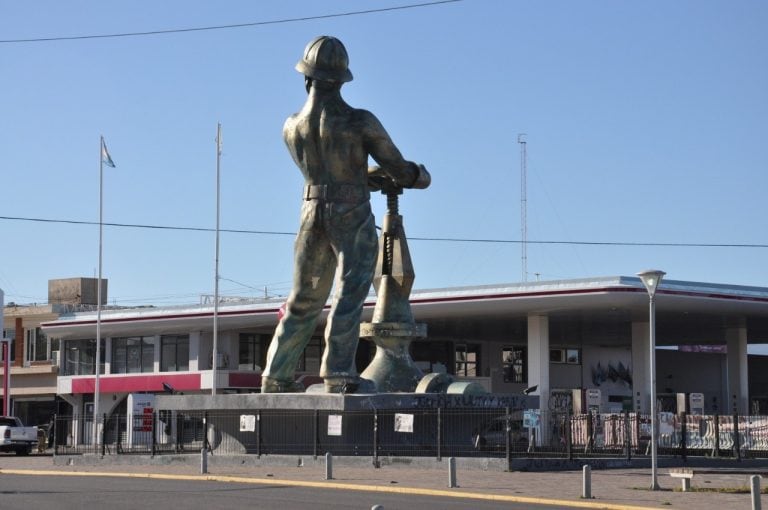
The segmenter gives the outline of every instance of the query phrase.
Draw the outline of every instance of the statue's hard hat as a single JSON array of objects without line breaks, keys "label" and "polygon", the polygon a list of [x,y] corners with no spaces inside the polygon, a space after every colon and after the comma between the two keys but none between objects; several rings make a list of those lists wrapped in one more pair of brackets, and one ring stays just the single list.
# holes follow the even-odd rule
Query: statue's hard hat
[{"label": "statue's hard hat", "polygon": [[296,70],[311,78],[323,81],[348,82],[354,78],[348,67],[348,55],[345,47],[337,38],[330,36],[318,36],[308,43],[305,48],[303,57],[295,66]]}]

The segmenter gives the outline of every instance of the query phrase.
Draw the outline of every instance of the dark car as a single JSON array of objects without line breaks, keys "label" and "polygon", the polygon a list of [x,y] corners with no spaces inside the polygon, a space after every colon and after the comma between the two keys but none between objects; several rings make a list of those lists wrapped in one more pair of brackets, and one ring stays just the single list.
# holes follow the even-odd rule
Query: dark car
[{"label": "dark car", "polygon": [[510,446],[515,449],[520,449],[528,445],[528,436],[522,425],[522,420],[520,416],[510,415],[496,418],[485,423],[480,427],[479,431],[474,433],[472,438],[473,446],[479,450],[484,450],[505,449],[507,442],[507,423],[509,423]]}]

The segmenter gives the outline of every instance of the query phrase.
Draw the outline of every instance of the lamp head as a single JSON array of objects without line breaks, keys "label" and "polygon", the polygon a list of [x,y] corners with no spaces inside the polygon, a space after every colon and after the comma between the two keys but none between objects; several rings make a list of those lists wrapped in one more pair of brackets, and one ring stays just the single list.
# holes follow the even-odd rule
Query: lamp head
[{"label": "lamp head", "polygon": [[641,280],[645,287],[650,297],[653,298],[660,283],[666,273],[664,271],[656,270],[647,270],[636,274]]}]

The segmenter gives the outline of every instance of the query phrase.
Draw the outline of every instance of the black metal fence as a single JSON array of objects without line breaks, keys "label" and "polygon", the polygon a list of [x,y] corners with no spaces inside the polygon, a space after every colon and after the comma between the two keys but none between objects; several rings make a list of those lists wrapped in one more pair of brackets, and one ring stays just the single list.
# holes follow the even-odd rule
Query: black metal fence
[{"label": "black metal fence", "polygon": [[[382,410],[348,411],[307,410],[163,411],[129,417],[124,415],[103,416],[94,427],[93,420],[75,416],[56,416],[52,443],[54,454],[139,454],[198,453],[204,447],[213,454],[294,455],[318,455],[370,456],[376,460],[379,456],[462,457],[626,457],[650,455],[651,417],[634,413],[573,415],[564,413],[467,408],[439,408],[424,410]],[[768,416],[727,416],[660,413],[658,424],[658,448],[661,455],[695,456],[768,457]]]}]

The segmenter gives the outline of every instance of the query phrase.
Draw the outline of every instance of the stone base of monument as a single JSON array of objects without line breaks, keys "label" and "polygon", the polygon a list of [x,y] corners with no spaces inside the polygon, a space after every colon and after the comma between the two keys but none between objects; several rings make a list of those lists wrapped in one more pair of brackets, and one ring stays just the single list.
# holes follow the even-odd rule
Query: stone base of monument
[{"label": "stone base of monument", "polygon": [[[213,452],[221,454],[294,455],[322,455],[327,452],[342,456],[412,456],[449,455],[450,450],[467,454],[477,450],[472,441],[475,434],[494,420],[509,413],[522,420],[522,410],[539,408],[539,396],[503,394],[473,394],[466,392],[475,383],[453,382],[434,373],[431,381],[421,380],[425,384],[461,385],[462,393],[391,393],[360,395],[327,394],[323,393],[282,394],[164,395],[158,395],[155,402],[158,415],[183,423],[205,417],[204,429]],[[175,443],[174,437],[168,437],[170,445]],[[159,428],[169,424],[158,423]]]}]

